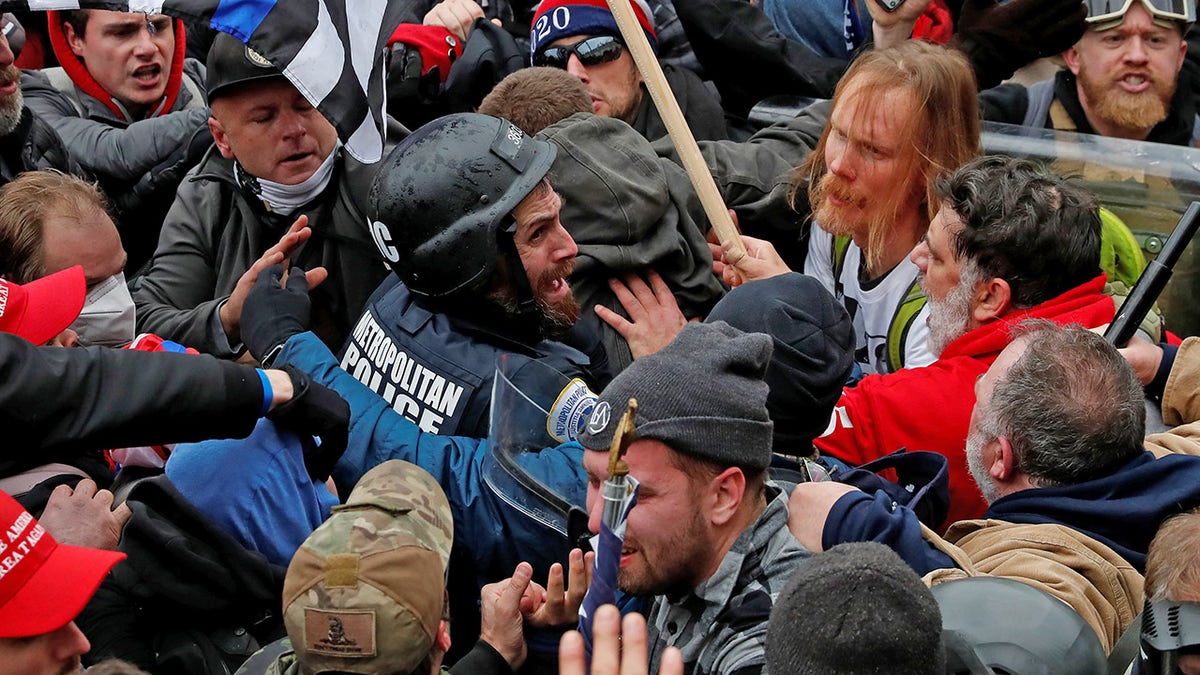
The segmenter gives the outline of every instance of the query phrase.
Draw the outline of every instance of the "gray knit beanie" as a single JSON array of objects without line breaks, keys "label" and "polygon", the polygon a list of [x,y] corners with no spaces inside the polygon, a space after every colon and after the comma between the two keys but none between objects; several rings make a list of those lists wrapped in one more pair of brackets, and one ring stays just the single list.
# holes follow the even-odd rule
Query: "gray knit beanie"
[{"label": "gray knit beanie", "polygon": [[761,470],[770,464],[773,426],[766,409],[768,388],[763,378],[771,354],[772,342],[768,335],[743,333],[722,322],[699,324],[690,322],[671,343],[657,353],[639,359],[619,374],[604,390],[579,440],[584,447],[595,450],[607,450],[629,398],[637,398],[636,437],[659,440],[679,452],[722,465]]},{"label": "gray knit beanie", "polygon": [[933,595],[913,570],[892,549],[871,541],[837,545],[804,561],[791,576],[773,604],[768,623],[765,652],[768,669],[772,675],[860,675],[874,673],[894,675],[942,675],[946,658],[942,645],[942,618]]}]

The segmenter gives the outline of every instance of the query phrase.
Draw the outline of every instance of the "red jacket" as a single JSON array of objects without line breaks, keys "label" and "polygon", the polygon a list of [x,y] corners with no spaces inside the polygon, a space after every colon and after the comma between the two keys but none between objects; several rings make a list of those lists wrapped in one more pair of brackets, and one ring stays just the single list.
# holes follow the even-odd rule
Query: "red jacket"
[{"label": "red jacket", "polygon": [[951,505],[946,523],[981,517],[987,506],[969,472],[965,455],[965,441],[975,400],[974,383],[1010,342],[1009,329],[1027,318],[1045,318],[1060,324],[1079,323],[1089,329],[1112,321],[1115,311],[1113,300],[1101,292],[1106,278],[1102,276],[1028,310],[1016,311],[965,334],[950,344],[937,361],[925,367],[901,370],[888,375],[868,375],[854,387],[844,389],[826,434],[814,442],[820,451],[853,464],[861,464],[900,449],[937,451],[949,459]]}]

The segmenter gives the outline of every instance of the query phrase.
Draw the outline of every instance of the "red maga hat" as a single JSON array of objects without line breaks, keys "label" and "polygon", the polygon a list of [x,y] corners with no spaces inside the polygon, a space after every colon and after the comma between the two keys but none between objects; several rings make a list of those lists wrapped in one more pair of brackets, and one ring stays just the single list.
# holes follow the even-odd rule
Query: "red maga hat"
[{"label": "red maga hat", "polygon": [[37,345],[42,345],[52,339],[72,324],[84,306],[87,290],[85,275],[81,266],[75,266],[22,285],[0,279],[0,332],[15,334]]},{"label": "red maga hat", "polygon": [[0,638],[15,638],[36,636],[57,630],[75,619],[113,566],[125,557],[124,553],[60,544],[11,496],[0,491],[0,622]]}]

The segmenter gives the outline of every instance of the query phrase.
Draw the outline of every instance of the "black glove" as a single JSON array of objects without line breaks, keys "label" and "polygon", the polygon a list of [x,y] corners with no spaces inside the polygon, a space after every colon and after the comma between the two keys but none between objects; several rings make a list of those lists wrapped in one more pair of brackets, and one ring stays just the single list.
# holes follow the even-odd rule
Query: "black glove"
[{"label": "black glove", "polygon": [[483,17],[475,20],[468,40],[460,57],[454,61],[448,73],[443,92],[452,112],[473,112],[498,82],[525,66],[528,48],[521,50],[510,33]]},{"label": "black glove", "polygon": [[[292,398],[267,414],[267,418],[301,436],[304,441],[304,463],[310,477],[313,481],[324,481],[329,477],[335,464],[346,450],[350,417],[350,406],[336,392],[312,381],[308,375],[289,365],[282,368],[291,380],[294,391]],[[311,440],[313,436],[320,437],[320,445]]]},{"label": "black glove", "polygon": [[394,43],[389,52],[385,80],[387,95],[387,112],[410,129],[415,129],[427,122],[449,112],[441,98],[441,67],[435,66],[422,76],[423,60],[418,48],[408,46],[403,43]]},{"label": "black glove", "polygon": [[282,265],[276,264],[262,271],[244,301],[240,321],[241,339],[251,354],[264,365],[270,365],[277,352],[290,337],[308,330],[311,312],[311,304],[308,294],[308,286],[304,271],[295,265],[289,269],[286,288],[281,286],[280,281],[283,274]]},{"label": "black glove", "polygon": [[1076,43],[1086,30],[1086,10],[1080,0],[1012,0],[1002,3],[992,0],[965,0],[956,26],[954,45],[969,56],[982,89],[989,88],[1010,77],[1015,70],[1038,58],[1061,53]]}]

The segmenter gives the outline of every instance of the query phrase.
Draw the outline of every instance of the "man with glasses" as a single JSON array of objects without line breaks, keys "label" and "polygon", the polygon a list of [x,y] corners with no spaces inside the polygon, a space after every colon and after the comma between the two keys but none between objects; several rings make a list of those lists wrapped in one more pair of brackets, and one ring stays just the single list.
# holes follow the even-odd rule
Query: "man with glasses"
[{"label": "man with glasses", "polygon": [[[531,27],[530,40],[533,65],[560,68],[579,78],[590,96],[593,110],[597,115],[621,119],[651,141],[667,135],[665,126],[646,91],[642,77],[622,40],[620,32],[605,0],[545,0],[538,8]],[[727,137],[724,115],[717,95],[691,71],[664,65],[664,74],[695,137],[699,140],[721,140]],[[631,0],[633,10],[652,48],[657,50],[657,37],[653,24],[653,16],[644,0]]]},{"label": "man with glasses", "polygon": [[1029,127],[1048,128],[1137,140],[1182,145],[1194,144],[1200,130],[1195,105],[1189,94],[1191,87],[1177,87],[1187,48],[1184,35],[1195,19],[1195,0],[1086,0],[1089,28],[1077,44],[1062,54],[1069,70],[1059,72],[1055,78],[1024,87],[1012,83],[982,93],[981,102],[985,118]]}]

